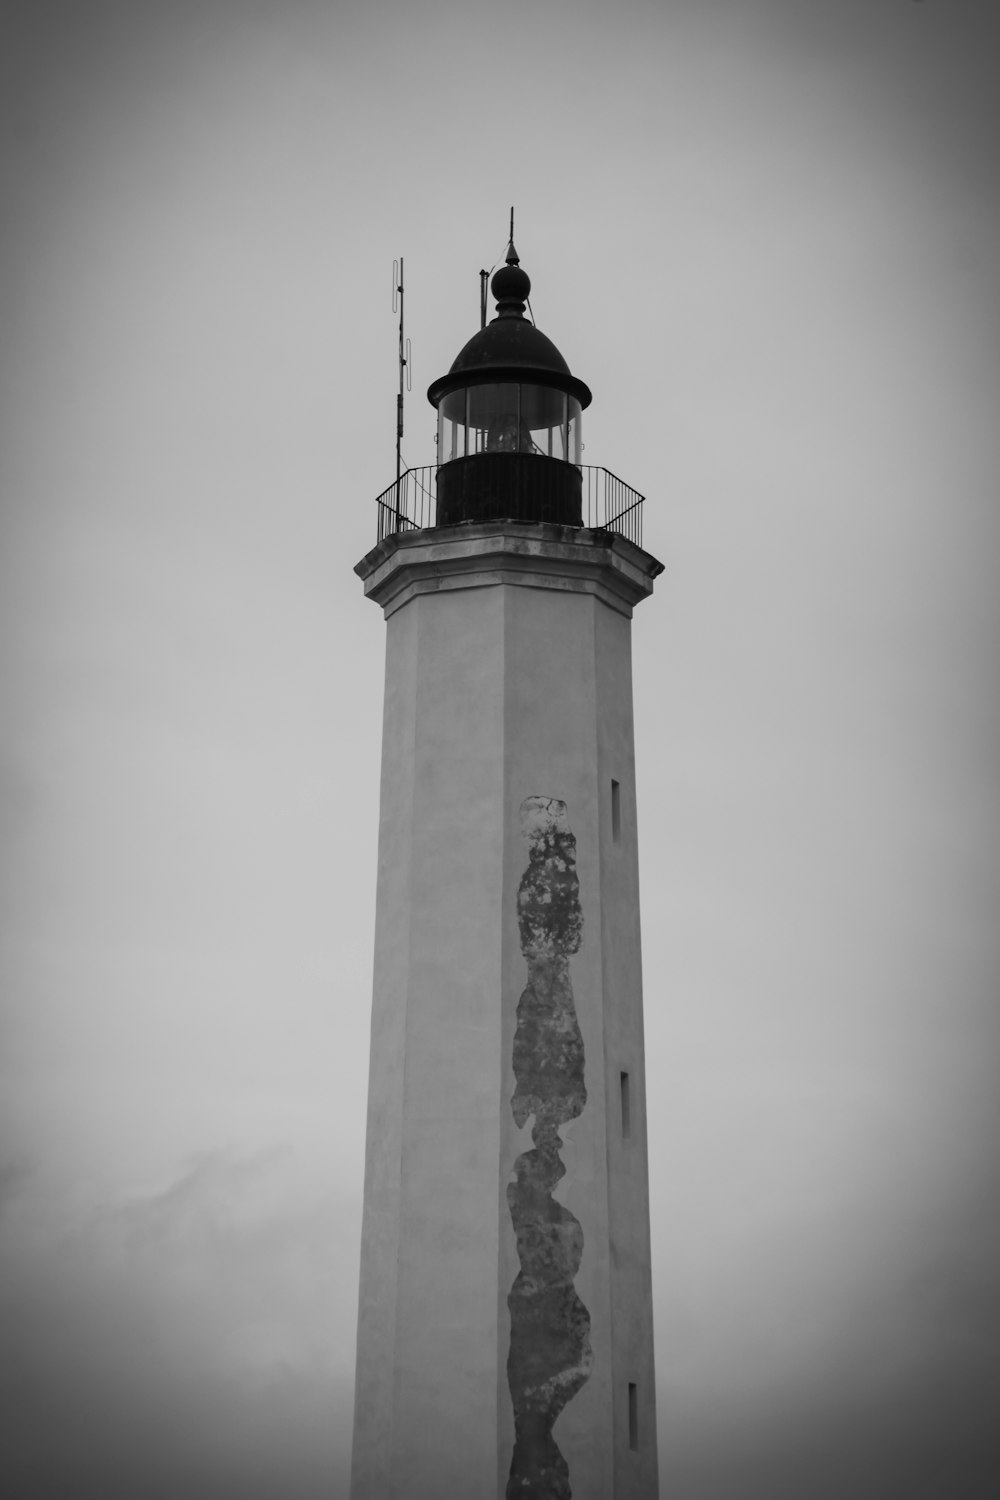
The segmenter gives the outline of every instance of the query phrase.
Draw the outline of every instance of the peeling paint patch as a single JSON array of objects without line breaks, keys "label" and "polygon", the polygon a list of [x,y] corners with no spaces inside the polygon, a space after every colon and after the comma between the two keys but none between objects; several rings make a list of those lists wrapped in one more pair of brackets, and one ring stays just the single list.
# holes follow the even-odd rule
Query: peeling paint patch
[{"label": "peeling paint patch", "polygon": [[568,1466],[551,1433],[558,1415],[586,1381],[591,1371],[590,1315],[572,1285],[583,1255],[583,1230],[577,1218],[551,1196],[565,1169],[561,1160],[559,1126],[579,1115],[585,1106],[584,1051],[569,973],[569,959],[580,947],[583,923],[575,858],[575,839],[568,826],[565,802],[533,795],[520,808],[522,834],[528,843],[529,861],[517,891],[521,948],[528,965],[528,981],[518,1005],[512,1060],[516,1086],[510,1105],[519,1129],[533,1116],[532,1149],[519,1156],[506,1195],[516,1238],[520,1270],[508,1295],[511,1335],[507,1370],[514,1412],[515,1442],[506,1494],[508,1500],[572,1500]]}]

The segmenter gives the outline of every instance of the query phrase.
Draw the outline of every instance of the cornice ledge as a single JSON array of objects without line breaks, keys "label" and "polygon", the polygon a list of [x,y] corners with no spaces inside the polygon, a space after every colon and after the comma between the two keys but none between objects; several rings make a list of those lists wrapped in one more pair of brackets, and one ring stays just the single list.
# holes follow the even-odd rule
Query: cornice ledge
[{"label": "cornice ledge", "polygon": [[657,559],[616,533],[601,530],[509,521],[480,522],[394,534],[382,541],[356,565],[355,570],[364,581],[366,595],[382,606],[387,617],[419,593],[506,584],[594,594],[611,607],[630,617],[633,607],[652,592],[654,580],[664,569]]}]

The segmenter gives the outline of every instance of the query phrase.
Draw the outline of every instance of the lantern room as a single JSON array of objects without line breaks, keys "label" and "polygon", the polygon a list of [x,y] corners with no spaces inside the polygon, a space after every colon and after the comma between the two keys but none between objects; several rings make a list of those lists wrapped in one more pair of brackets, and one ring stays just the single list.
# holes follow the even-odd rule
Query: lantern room
[{"label": "lantern room", "polygon": [[496,316],[465,345],[446,375],[429,386],[428,398],[438,411],[437,526],[500,518],[581,526],[581,412],[591,401],[589,387],[572,375],[557,347],[524,316],[531,285],[511,241],[504,264],[490,283],[497,307]]}]

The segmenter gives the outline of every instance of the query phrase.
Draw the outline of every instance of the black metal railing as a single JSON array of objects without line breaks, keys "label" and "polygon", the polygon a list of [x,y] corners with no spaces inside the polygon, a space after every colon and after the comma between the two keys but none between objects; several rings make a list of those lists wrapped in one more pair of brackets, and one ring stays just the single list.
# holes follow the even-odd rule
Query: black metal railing
[{"label": "black metal railing", "polygon": [[378,517],[378,540],[399,532],[432,527],[435,523],[436,499],[436,466],[430,465],[408,469],[376,498]]},{"label": "black metal railing", "polygon": [[[638,546],[642,546],[642,517],[644,497],[609,470],[596,466],[582,466],[582,525],[589,528],[606,530],[621,535]],[[433,527],[436,523],[436,487],[437,465],[427,465],[407,469],[376,498],[379,542],[396,533]]]},{"label": "black metal railing", "polygon": [[607,469],[594,466],[582,466],[583,484],[582,509],[583,526],[615,532],[638,546],[642,546],[642,523],[644,496]]}]

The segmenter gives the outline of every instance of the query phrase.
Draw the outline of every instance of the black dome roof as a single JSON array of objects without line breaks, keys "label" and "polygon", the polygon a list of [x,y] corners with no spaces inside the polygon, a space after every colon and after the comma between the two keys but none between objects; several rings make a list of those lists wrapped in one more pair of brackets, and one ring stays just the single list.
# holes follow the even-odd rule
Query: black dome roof
[{"label": "black dome roof", "polygon": [[524,317],[524,304],[532,286],[528,277],[521,269],[512,242],[508,248],[506,265],[494,275],[491,286],[497,301],[497,316],[468,341],[453,362],[447,375],[433,382],[428,390],[428,398],[435,407],[448,391],[462,386],[501,381],[542,384],[556,387],[575,397],[584,409],[592,399],[590,388],[570,373],[567,362],[551,340]]},{"label": "black dome roof", "polygon": [[497,317],[469,340],[452,363],[449,374],[453,375],[482,369],[511,366],[528,367],[565,376],[570,376],[568,364],[551,340],[526,319]]}]

